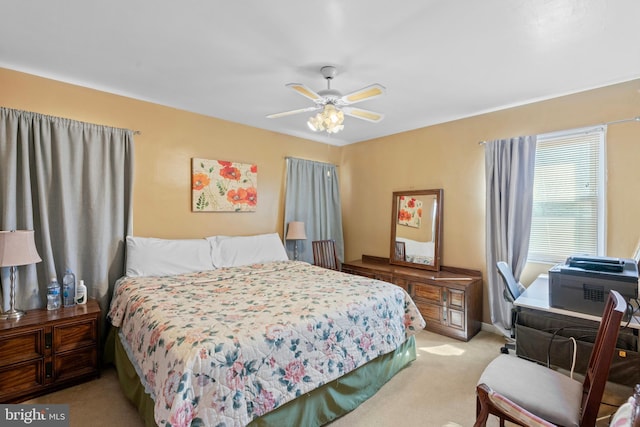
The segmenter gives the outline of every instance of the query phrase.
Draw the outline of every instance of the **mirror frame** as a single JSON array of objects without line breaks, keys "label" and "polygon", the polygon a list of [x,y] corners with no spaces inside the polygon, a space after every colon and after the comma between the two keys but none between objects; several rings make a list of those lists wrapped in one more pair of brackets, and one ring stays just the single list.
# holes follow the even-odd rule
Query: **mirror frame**
[{"label": "mirror frame", "polygon": [[[443,203],[443,189],[430,189],[426,190],[397,191],[393,192],[391,227],[389,264],[399,265],[428,270],[440,271],[441,264],[442,221]],[[433,228],[435,235],[433,236],[434,246],[434,260],[433,264],[424,264],[409,262],[402,260],[395,259],[396,243],[396,228],[398,212],[398,198],[401,196],[435,196],[437,204]]]}]

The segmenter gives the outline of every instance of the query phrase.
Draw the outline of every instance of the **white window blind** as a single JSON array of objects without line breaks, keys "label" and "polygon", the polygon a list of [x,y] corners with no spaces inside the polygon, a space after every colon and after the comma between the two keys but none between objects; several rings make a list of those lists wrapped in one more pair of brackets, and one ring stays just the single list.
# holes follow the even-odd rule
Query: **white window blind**
[{"label": "white window blind", "polygon": [[606,127],[599,127],[555,133],[537,136],[532,223],[528,260],[555,263],[564,261],[568,256],[579,254],[592,255],[605,255],[605,139]]}]

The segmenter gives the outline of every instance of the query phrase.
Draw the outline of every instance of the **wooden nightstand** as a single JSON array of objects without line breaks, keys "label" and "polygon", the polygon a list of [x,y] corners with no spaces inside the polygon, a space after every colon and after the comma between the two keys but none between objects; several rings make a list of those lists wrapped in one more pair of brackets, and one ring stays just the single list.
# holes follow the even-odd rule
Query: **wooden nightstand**
[{"label": "wooden nightstand", "polygon": [[98,303],[94,300],[89,300],[87,304],[50,311],[43,309],[28,310],[22,318],[12,321],[0,321],[0,403],[16,403],[91,379],[99,377],[100,334],[99,336],[100,310]]}]

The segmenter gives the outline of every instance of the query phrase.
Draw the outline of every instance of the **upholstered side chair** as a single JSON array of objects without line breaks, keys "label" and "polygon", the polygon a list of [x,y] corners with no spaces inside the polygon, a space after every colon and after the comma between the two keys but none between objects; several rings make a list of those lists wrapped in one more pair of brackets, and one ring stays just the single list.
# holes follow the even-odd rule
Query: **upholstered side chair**
[{"label": "upholstered side chair", "polygon": [[[539,425],[544,426],[553,425],[569,427],[594,427],[615,349],[622,318],[627,308],[627,303],[619,293],[612,290],[608,297],[589,361],[585,377],[582,383],[562,373],[530,361],[506,354],[500,355],[487,366],[478,381],[477,390],[476,422],[473,427],[485,426],[489,414],[497,416],[500,420],[500,425],[504,426],[505,420],[523,426]],[[522,414],[531,414],[539,419],[537,425],[529,421],[525,422],[520,418]]]}]

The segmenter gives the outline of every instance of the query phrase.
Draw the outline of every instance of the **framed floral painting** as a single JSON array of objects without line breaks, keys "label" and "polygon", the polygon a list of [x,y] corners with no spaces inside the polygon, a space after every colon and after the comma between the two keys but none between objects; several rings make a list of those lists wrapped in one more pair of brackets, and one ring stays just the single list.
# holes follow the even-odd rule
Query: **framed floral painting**
[{"label": "framed floral painting", "polygon": [[423,202],[415,198],[406,196],[400,196],[398,214],[398,224],[416,228],[419,228],[421,224],[422,210]]},{"label": "framed floral painting", "polygon": [[217,160],[211,160],[192,158],[192,211],[197,212],[256,212],[257,200],[257,165]]}]

